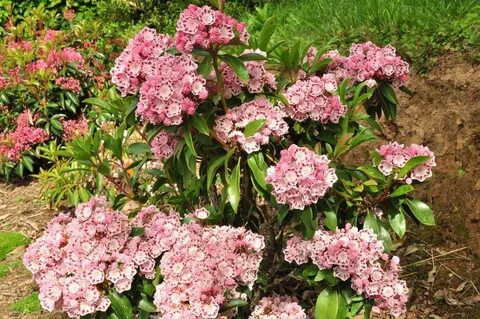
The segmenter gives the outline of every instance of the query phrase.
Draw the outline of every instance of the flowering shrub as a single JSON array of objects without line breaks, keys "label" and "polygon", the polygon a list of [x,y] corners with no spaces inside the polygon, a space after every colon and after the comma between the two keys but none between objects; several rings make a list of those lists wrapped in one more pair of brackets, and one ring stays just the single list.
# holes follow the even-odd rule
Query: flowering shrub
[{"label": "flowering shrub", "polygon": [[[65,310],[72,317],[104,311],[97,316],[125,319],[138,318],[298,318],[335,319],[351,318],[362,312],[367,319],[372,311],[397,317],[407,312],[408,288],[401,276],[400,257],[390,255],[394,246],[406,233],[406,216],[424,225],[434,225],[434,214],[426,204],[410,195],[418,183],[426,181],[435,165],[434,156],[425,146],[391,143],[371,152],[372,160],[360,166],[350,164],[344,155],[375,137],[373,130],[382,130],[377,120],[381,116],[395,118],[397,103],[394,87],[405,83],[408,66],[390,47],[381,49],[370,44],[354,45],[350,57],[339,60],[314,48],[269,43],[274,25],[266,23],[259,34],[248,36],[243,25],[219,10],[191,5],[180,16],[175,39],[147,27],[137,34],[117,60],[111,74],[121,94],[110,91],[107,97],[88,99],[99,110],[92,116],[92,127],[85,133],[80,124],[68,124],[76,137],[64,146],[45,151],[50,161],[56,161],[56,154],[62,154],[62,160],[41,178],[47,181],[48,195],[57,203],[65,199],[75,206],[82,202],[75,211],[76,216],[61,215],[28,250],[25,261],[40,287],[43,307]],[[76,282],[72,294],[68,291],[71,280]],[[56,282],[62,287],[51,292],[51,285]]]},{"label": "flowering shrub", "polygon": [[[75,13],[69,9],[64,12],[64,19],[49,18],[42,14],[42,10],[32,10],[34,17],[19,22],[10,17],[6,29],[6,34],[0,41],[0,125],[6,139],[2,139],[0,143],[9,144],[8,136],[16,127],[15,120],[19,114],[30,112],[33,121],[31,125],[43,129],[48,135],[48,140],[54,139],[60,142],[65,137],[70,139],[71,135],[62,125],[88,112],[88,108],[80,102],[102,89],[106,80],[109,60],[113,60],[110,56],[117,48],[114,42],[108,43],[98,37],[98,33],[84,25],[75,22]],[[40,163],[34,150],[37,144],[47,141],[39,136],[37,140],[31,141],[21,149],[17,148],[18,155],[12,157],[2,157],[0,173],[8,178],[12,169],[17,175],[24,176],[24,168],[32,172]],[[53,29],[61,25],[62,29]],[[37,24],[37,20],[43,22]],[[83,34],[80,30],[86,30]]]}]

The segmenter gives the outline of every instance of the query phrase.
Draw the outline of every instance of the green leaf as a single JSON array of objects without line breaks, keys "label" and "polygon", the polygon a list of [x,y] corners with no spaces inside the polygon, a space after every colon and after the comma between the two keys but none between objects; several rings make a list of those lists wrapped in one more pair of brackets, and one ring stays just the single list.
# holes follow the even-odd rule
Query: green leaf
[{"label": "green leaf", "polygon": [[390,102],[393,104],[397,105],[398,103],[395,92],[392,87],[392,86],[388,84],[385,84],[381,86],[381,92],[384,97]]},{"label": "green leaf", "polygon": [[109,103],[99,98],[88,98],[84,100],[83,99],[83,103],[85,103],[99,106],[104,109],[109,109],[110,107]]},{"label": "green leaf", "polygon": [[300,217],[300,219],[305,227],[306,231],[305,232],[305,237],[310,240],[313,236],[315,232],[316,228],[316,220],[314,220],[313,213],[312,209],[309,207],[301,212]]},{"label": "green leaf", "polygon": [[406,185],[402,185],[395,189],[389,196],[392,197],[397,197],[408,193],[414,190],[414,187],[408,184],[404,184]]},{"label": "green leaf", "polygon": [[256,133],[261,129],[262,129],[266,122],[266,119],[258,119],[250,122],[245,126],[244,133],[245,137],[249,137],[254,135]]},{"label": "green leaf", "polygon": [[267,50],[268,44],[274,33],[277,26],[277,21],[275,16],[273,16],[266,20],[260,33],[258,44],[258,48],[261,50],[265,51]]},{"label": "green leaf", "polygon": [[245,62],[248,61],[254,61],[267,60],[267,56],[266,58],[264,55],[257,53],[246,53],[248,54],[244,54],[240,56],[239,55],[239,59]]},{"label": "green leaf", "polygon": [[327,288],[318,296],[315,307],[315,319],[346,319],[348,311],[346,301],[343,296],[335,289]]},{"label": "green leaf", "polygon": [[98,172],[103,175],[105,176],[109,176],[110,174],[110,168],[108,160],[105,160],[105,161],[99,164],[98,167]]},{"label": "green leaf", "polygon": [[243,62],[238,58],[231,55],[220,55],[219,57],[232,68],[239,78],[244,81],[248,81],[249,77],[249,74]]},{"label": "green leaf", "polygon": [[191,133],[189,127],[187,127],[184,131],[184,138],[188,148],[195,157],[199,157],[198,156],[196,152],[195,147]]},{"label": "green leaf", "polygon": [[131,154],[141,154],[150,153],[151,151],[151,149],[149,145],[145,143],[134,143],[128,146],[128,152]]},{"label": "green leaf", "polygon": [[332,231],[336,230],[337,226],[337,217],[336,213],[332,210],[328,211],[326,211],[324,212],[325,216],[325,218],[324,222],[328,229]]},{"label": "green leaf", "polygon": [[133,313],[132,306],[129,299],[124,295],[117,292],[113,289],[111,289],[109,293],[109,298],[111,302],[111,306],[117,315],[119,319],[133,319]]},{"label": "green leaf", "polygon": [[408,160],[406,164],[400,169],[398,173],[398,177],[401,178],[405,177],[411,170],[418,166],[427,162],[430,158],[429,156],[415,156]]},{"label": "green leaf", "polygon": [[416,199],[406,199],[405,202],[408,206],[413,215],[417,218],[419,222],[425,225],[434,226],[435,224],[435,220],[434,215],[432,210],[428,205],[421,201]]},{"label": "green leaf", "polygon": [[249,303],[245,300],[241,299],[231,299],[233,300],[229,300],[226,304],[222,305],[221,310],[221,312],[223,312],[233,308],[237,308],[246,306]]},{"label": "green leaf", "polygon": [[230,159],[234,152],[234,149],[231,149],[227,154],[217,157],[208,168],[207,171],[207,189],[211,189],[210,188],[214,180],[215,175],[218,170],[222,164],[226,163]]},{"label": "green leaf", "polygon": [[365,219],[364,223],[364,227],[372,229],[379,239],[383,241],[384,248],[387,252],[391,251],[392,247],[392,240],[390,235],[382,223],[377,218],[374,214],[370,213],[368,213]]},{"label": "green leaf", "polygon": [[156,307],[153,303],[149,301],[145,298],[142,298],[139,303],[138,307],[143,310],[150,313],[155,312],[157,311]]},{"label": "green leaf", "polygon": [[197,72],[205,78],[207,78],[209,75],[213,67],[212,62],[212,58],[210,55],[206,55],[208,56],[205,56],[201,63],[198,65]]},{"label": "green leaf", "polygon": [[280,205],[278,209],[277,217],[277,221],[280,225],[289,213],[289,207],[286,205]]},{"label": "green leaf", "polygon": [[199,132],[203,134],[208,136],[209,134],[209,129],[206,120],[202,117],[204,116],[197,115],[191,118],[192,124]]},{"label": "green leaf", "polygon": [[145,233],[145,228],[143,227],[132,227],[131,234],[129,234],[133,237],[137,236],[140,237],[144,235]]},{"label": "green leaf", "polygon": [[250,169],[250,170],[253,174],[253,176],[259,187],[260,186],[263,190],[267,190],[266,175],[266,171],[260,168],[258,164],[257,165],[256,153],[252,154],[250,154],[247,159],[247,163]]},{"label": "green leaf", "polygon": [[240,200],[240,159],[237,164],[233,170],[232,173],[229,178],[227,178],[228,183],[227,188],[227,195],[230,203],[235,213],[237,213]]},{"label": "green leaf", "polygon": [[404,216],[402,212],[399,211],[395,214],[388,214],[388,219],[390,224],[392,228],[401,239],[404,235],[406,231],[406,221]]},{"label": "green leaf", "polygon": [[31,172],[33,172],[33,161],[31,157],[27,156],[23,156],[21,160],[22,164]]}]

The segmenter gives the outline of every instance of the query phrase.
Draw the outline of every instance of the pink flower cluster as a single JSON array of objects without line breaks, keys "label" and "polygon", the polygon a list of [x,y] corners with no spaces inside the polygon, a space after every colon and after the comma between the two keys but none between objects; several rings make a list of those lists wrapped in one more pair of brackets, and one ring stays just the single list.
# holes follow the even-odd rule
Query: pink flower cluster
[{"label": "pink flower cluster", "polygon": [[279,204],[288,204],[291,209],[304,209],[305,207],[315,203],[328,191],[337,180],[334,168],[328,168],[329,161],[325,155],[318,155],[307,148],[298,146],[293,144],[287,150],[282,150],[279,162],[274,166],[268,167],[266,181],[273,186],[272,193]]},{"label": "pink flower cluster", "polygon": [[[133,279],[137,272],[148,278],[153,278],[155,274],[155,259],[171,247],[176,240],[180,225],[180,219],[176,213],[164,214],[153,206],[142,209],[131,223],[124,214],[109,209],[105,197],[94,197],[88,203],[79,205],[75,212],[75,218],[62,214],[50,222],[45,233],[28,248],[24,258],[24,264],[33,274],[40,289],[39,297],[43,308],[50,311],[56,308],[66,311],[70,317],[78,317],[99,311],[106,311],[111,303],[105,294],[111,283],[119,293],[130,289]],[[144,236],[130,237],[132,227],[144,227]]]},{"label": "pink flower cluster", "polygon": [[177,25],[177,31],[175,35],[177,49],[182,52],[191,52],[196,46],[204,49],[208,49],[215,45],[225,45],[231,43],[234,39],[238,39],[242,44],[247,44],[249,36],[246,26],[243,22],[239,22],[233,18],[219,11],[213,10],[208,6],[199,7],[194,5],[189,5],[180,15]]},{"label": "pink flower cluster", "polygon": [[[284,251],[285,259],[288,263],[294,261],[298,264],[305,264],[309,259],[321,269],[333,269],[334,276],[344,281],[350,279],[352,288],[358,293],[374,300],[378,311],[388,311],[396,317],[406,312],[406,303],[408,299],[408,290],[405,281],[399,279],[400,270],[398,257],[389,258],[383,251],[383,244],[370,229],[359,230],[355,227],[348,225],[343,229],[339,229],[335,232],[320,230],[316,232],[312,240],[305,240],[296,236],[287,241],[287,245]],[[382,267],[381,259],[388,266]]]},{"label": "pink flower cluster", "polygon": [[174,154],[178,140],[175,134],[166,131],[162,131],[151,141],[151,148],[154,156],[157,160],[162,161],[168,158]]},{"label": "pink flower cluster", "polygon": [[410,183],[414,180],[421,182],[432,176],[432,168],[436,166],[434,153],[430,151],[428,147],[416,144],[412,144],[408,147],[406,147],[402,144],[398,144],[396,141],[385,145],[382,145],[378,151],[382,159],[377,168],[386,176],[390,175],[397,169],[404,167],[407,162],[412,158],[418,156],[427,156],[431,158],[426,163],[416,166],[405,178],[407,183]]},{"label": "pink flower cluster", "polygon": [[[259,98],[228,110],[226,114],[221,116],[216,119],[214,129],[219,139],[230,144],[240,144],[247,153],[251,153],[259,150],[261,145],[268,144],[270,136],[276,137],[280,137],[288,132],[288,125],[284,120],[285,115],[284,112],[274,107],[269,101],[264,98]],[[265,120],[264,125],[256,132],[252,135],[247,137],[244,132],[245,127],[254,120],[261,120]]]},{"label": "pink flower cluster", "polygon": [[239,284],[252,287],[256,279],[264,245],[263,237],[241,228],[235,228],[227,226],[207,228],[195,223],[189,223],[183,227],[183,233],[177,239],[171,250],[165,253],[161,260],[160,266],[164,280],[157,288],[154,298],[154,302],[160,313],[160,318],[181,318],[196,319],[217,318],[221,306],[231,299],[246,298],[236,291]]},{"label": "pink flower cluster", "polygon": [[158,62],[158,58],[168,49],[173,46],[173,41],[169,35],[157,34],[156,30],[149,28],[144,28],[132,39],[129,41],[128,45],[116,60],[115,65],[111,70],[112,82],[117,85],[122,95],[125,96],[128,94],[137,94],[141,85],[147,77],[152,75],[152,70]]},{"label": "pink flower cluster", "polygon": [[298,304],[298,300],[294,297],[288,296],[274,296],[270,297],[265,297],[261,299],[255,307],[249,318],[250,319],[306,319],[307,317],[305,312],[303,308]]},{"label": "pink flower cluster", "polygon": [[80,93],[81,89],[80,82],[79,80],[72,77],[60,77],[56,79],[55,83],[63,90],[68,90],[76,93]]},{"label": "pink flower cluster", "polygon": [[331,51],[324,55],[324,58],[330,58],[334,62],[329,66],[330,71],[336,74],[339,79],[351,78],[354,82],[361,82],[369,80],[378,80],[390,82],[397,87],[403,86],[408,79],[409,73],[409,64],[396,54],[395,48],[389,45],[382,48],[375,45],[371,42],[357,44],[353,44],[350,49],[350,53],[348,57],[341,56],[337,51]]},{"label": "pink flower cluster", "polygon": [[75,11],[72,9],[68,9],[64,11],[63,16],[67,21],[72,21],[74,19],[75,15]]},{"label": "pink flower cluster", "polygon": [[308,118],[325,123],[329,122],[338,123],[340,117],[344,115],[347,109],[341,102],[338,96],[334,96],[333,93],[337,88],[335,75],[331,74],[326,74],[321,77],[314,76],[306,80],[299,80],[293,85],[286,90],[285,96],[289,103],[288,106],[281,104],[290,117],[297,121],[303,121]]},{"label": "pink flower cluster", "polygon": [[49,137],[48,133],[43,129],[34,127],[32,123],[34,119],[29,111],[25,111],[19,115],[17,119],[17,127],[12,131],[0,135],[0,155],[11,161],[16,162],[20,161],[22,154],[26,151],[30,151],[32,145],[41,143],[48,139]]},{"label": "pink flower cluster", "polygon": [[73,140],[79,136],[84,136],[88,131],[88,122],[86,118],[82,115],[76,119],[67,120],[63,120],[62,122],[63,128],[63,140],[68,142]]},{"label": "pink flower cluster", "polygon": [[85,60],[81,54],[74,48],[70,47],[67,47],[60,50],[53,50],[49,52],[48,57],[46,62],[50,67],[54,69],[58,69],[62,67],[67,63],[71,63],[75,64],[80,67],[83,67],[85,63]]},{"label": "pink flower cluster", "polygon": [[[249,80],[246,82],[242,81],[234,71],[228,64],[224,63],[220,65],[224,83],[224,94],[226,98],[230,98],[239,95],[245,87],[249,93],[261,93],[265,85],[268,85],[271,89],[276,89],[276,80],[274,74],[267,71],[266,70],[263,62],[259,61],[246,61],[245,66],[249,75]],[[266,55],[264,52],[257,50],[254,53]],[[244,54],[252,53],[252,50],[246,50]]]},{"label": "pink flower cluster", "polygon": [[165,52],[172,46],[172,39],[167,35],[157,34],[154,29],[144,28],[130,41],[127,47],[117,59],[115,66],[111,71],[112,80],[119,88],[123,96],[140,92],[140,99],[136,112],[144,120],[154,124],[175,125],[182,124],[184,114],[192,115],[195,111],[199,101],[207,98],[206,80],[196,74],[197,65],[190,54],[175,56]]},{"label": "pink flower cluster", "polygon": [[180,56],[166,55],[159,58],[153,75],[149,77],[141,87],[140,92],[140,98],[137,108],[137,114],[147,121],[153,124],[178,125],[182,123],[184,114],[193,115],[195,112],[199,101],[208,98],[208,93],[206,86],[206,80],[200,76],[196,74],[197,65],[190,55],[185,54]]}]

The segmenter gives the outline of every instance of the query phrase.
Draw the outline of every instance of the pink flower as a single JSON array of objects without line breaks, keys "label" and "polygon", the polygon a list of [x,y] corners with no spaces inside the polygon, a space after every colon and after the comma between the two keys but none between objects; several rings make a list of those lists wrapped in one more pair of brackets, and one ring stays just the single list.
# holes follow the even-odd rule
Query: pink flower
[{"label": "pink flower", "polygon": [[208,49],[215,45],[225,45],[231,43],[234,39],[238,39],[242,44],[247,44],[249,36],[244,23],[239,22],[231,17],[219,11],[212,10],[209,6],[204,6],[200,7],[193,5],[189,5],[180,15],[177,25],[177,31],[175,35],[177,49],[182,52],[192,52],[193,48],[198,48]]},{"label": "pink flower", "polygon": [[[298,264],[306,263],[309,257],[315,265],[322,269],[333,269],[334,276],[344,281],[351,280],[351,286],[358,294],[362,294],[375,301],[375,306],[381,311],[387,311],[396,317],[405,313],[408,296],[408,290],[405,281],[399,279],[399,258],[395,256],[389,260],[383,252],[383,244],[370,229],[359,230],[355,227],[348,225],[343,229],[339,229],[335,232],[320,230],[316,232],[312,240],[303,240],[297,236],[287,241],[287,245],[284,250],[285,260],[289,262],[294,261]],[[386,260],[387,267],[382,267],[381,260]]]},{"label": "pink flower", "polygon": [[303,308],[298,304],[298,300],[294,297],[286,296],[274,296],[270,297],[265,297],[261,299],[255,307],[249,318],[250,319],[306,319],[307,317],[305,312]]},{"label": "pink flower", "polygon": [[403,86],[408,79],[409,73],[409,64],[396,55],[395,48],[389,45],[382,48],[378,47],[371,42],[367,42],[362,44],[353,44],[350,49],[350,55],[347,57],[342,56],[336,51],[330,51],[322,57],[332,59],[333,63],[329,66],[329,70],[334,73],[341,80],[346,78],[350,78],[355,82],[361,82],[370,80],[369,85],[373,85],[372,80],[379,80],[389,82],[398,87]]},{"label": "pink flower", "polygon": [[[250,93],[261,93],[267,84],[272,89],[276,89],[276,80],[274,74],[267,71],[266,70],[263,62],[259,61],[246,61],[245,66],[249,75],[248,81],[244,82],[238,76],[228,64],[224,63],[220,65],[224,83],[224,94],[226,98],[239,95],[245,88]],[[243,54],[254,53],[266,56],[266,53],[259,50],[254,51],[250,50],[246,50]]]},{"label": "pink flower", "polygon": [[272,193],[278,203],[289,205],[291,209],[304,209],[305,207],[315,203],[328,191],[337,180],[334,168],[328,168],[329,161],[325,155],[317,155],[312,151],[304,147],[300,147],[293,144],[287,149],[281,151],[279,162],[274,166],[268,167],[266,181],[273,186]]},{"label": "pink flower", "polygon": [[[282,136],[288,132],[288,126],[284,119],[285,115],[284,112],[276,108],[264,98],[258,98],[254,100],[243,104],[237,107],[228,110],[226,114],[216,119],[214,129],[219,139],[229,144],[240,144],[247,153],[251,153],[259,150],[261,145],[268,144],[270,136],[278,138]],[[248,124],[256,120],[264,120],[265,122],[261,128],[251,136],[245,136],[244,131]]]},{"label": "pink flower", "polygon": [[404,147],[404,145],[393,142],[382,146],[381,146],[378,152],[382,159],[377,168],[386,176],[390,175],[400,168],[404,167],[407,162],[412,158],[418,156],[427,156],[431,158],[427,162],[416,167],[404,178],[409,184],[413,179],[422,182],[432,176],[432,168],[436,166],[434,153],[425,146],[413,144],[408,147]]},{"label": "pink flower", "polygon": [[137,94],[141,85],[147,77],[153,75],[153,69],[160,63],[158,60],[163,53],[172,46],[173,41],[170,36],[157,33],[154,29],[144,28],[132,39],[129,41],[128,45],[119,57],[116,59],[114,68],[111,69],[112,82],[118,86],[122,96],[129,94]]},{"label": "pink flower", "polygon": [[341,102],[338,96],[334,96],[333,93],[337,88],[336,79],[333,74],[326,74],[321,77],[314,76],[306,80],[299,80],[293,85],[286,90],[285,96],[289,103],[287,106],[282,103],[281,105],[291,118],[298,121],[303,121],[309,118],[315,121],[338,123],[339,119],[344,115],[347,109]]},{"label": "pink flower", "polygon": [[88,122],[86,118],[82,115],[76,119],[67,120],[63,120],[62,122],[63,126],[63,140],[68,142],[69,141],[73,140],[77,137],[80,136],[84,136],[88,131]]},{"label": "pink flower", "polygon": [[204,227],[195,223],[190,223],[183,226],[178,238],[170,250],[163,255],[160,265],[164,278],[162,283],[158,285],[154,298],[154,302],[162,318],[188,318],[197,319],[217,318],[221,306],[231,299],[237,299],[243,296],[235,289],[240,285],[252,287],[256,279],[259,266],[262,259],[262,251],[264,247],[263,237],[241,228],[234,228],[229,226],[217,227]]},{"label": "pink flower", "polygon": [[164,131],[162,131],[153,139],[151,143],[151,147],[154,157],[158,160],[162,161],[168,158],[174,154],[176,147],[178,139],[175,134]]},{"label": "pink flower", "polygon": [[69,9],[64,11],[63,16],[67,21],[70,21],[74,19],[75,15],[75,11],[73,9]]},{"label": "pink flower", "polygon": [[48,132],[40,128],[35,128],[32,123],[34,119],[29,111],[25,111],[19,115],[17,121],[17,127],[13,131],[0,135],[0,155],[14,162],[19,162],[24,152],[31,150],[32,145],[39,144],[43,142],[49,138]]},{"label": "pink flower", "polygon": [[63,90],[68,90],[76,93],[80,93],[81,89],[80,82],[79,80],[72,77],[61,77],[57,79],[56,80],[56,84]]}]

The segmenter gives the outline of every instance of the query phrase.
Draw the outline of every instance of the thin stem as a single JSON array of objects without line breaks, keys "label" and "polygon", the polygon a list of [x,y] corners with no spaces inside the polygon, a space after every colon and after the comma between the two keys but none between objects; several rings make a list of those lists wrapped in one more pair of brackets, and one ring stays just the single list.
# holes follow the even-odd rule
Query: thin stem
[{"label": "thin stem", "polygon": [[218,61],[218,51],[214,49],[210,49],[210,53],[212,57],[212,61],[213,67],[215,71],[217,82],[217,90],[221,97],[221,100],[224,112],[227,113],[228,109],[226,101],[224,94],[224,83],[222,74],[219,68]]}]

